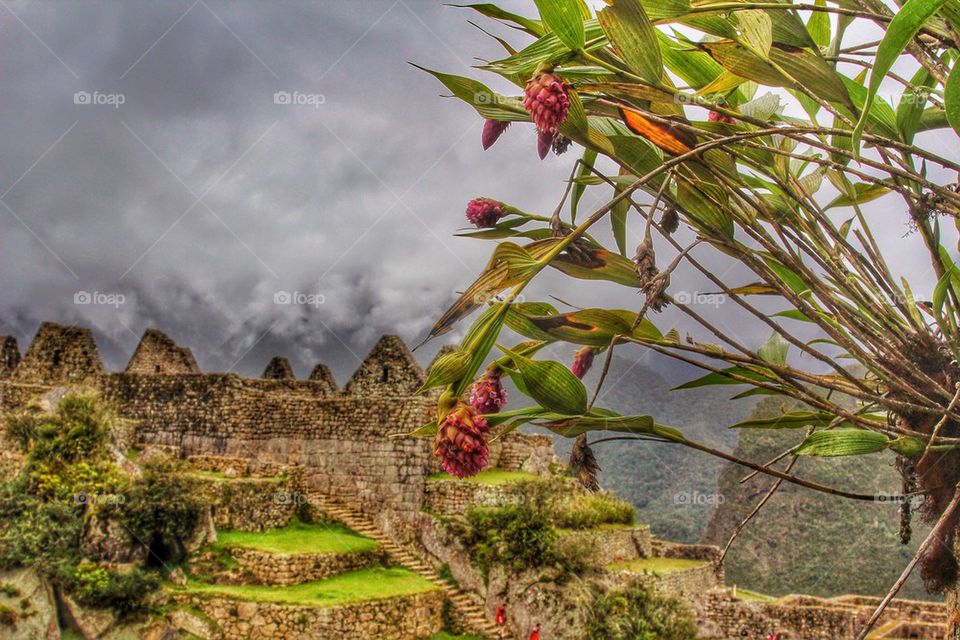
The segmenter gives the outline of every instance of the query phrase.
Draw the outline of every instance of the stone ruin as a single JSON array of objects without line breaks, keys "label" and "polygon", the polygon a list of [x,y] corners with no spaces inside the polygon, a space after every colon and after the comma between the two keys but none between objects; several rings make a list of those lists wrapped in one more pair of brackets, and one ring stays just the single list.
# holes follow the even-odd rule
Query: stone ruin
[{"label": "stone ruin", "polygon": [[[258,497],[264,492],[256,480],[279,474],[297,479],[298,490],[348,506],[390,541],[418,551],[405,565],[451,566],[460,586],[454,599],[469,596],[488,614],[504,595],[472,573],[458,546],[442,541],[433,514],[454,516],[474,505],[510,504],[511,496],[505,488],[438,478],[431,439],[404,436],[435,417],[435,397],[411,396],[425,375],[402,340],[394,335],[382,337],[341,391],[327,366],[318,363],[307,380],[295,378],[286,358],[273,358],[261,378],[245,378],[233,373],[201,373],[191,352],[155,329],[147,329],[124,372],[105,372],[90,329],[43,323],[22,360],[15,339],[0,335],[0,411],[22,409],[31,399],[77,383],[98,390],[122,417],[133,421],[136,447],[162,449],[201,469],[242,474]],[[702,635],[711,638],[735,638],[759,629],[780,629],[785,640],[849,637],[869,616],[878,599],[848,596],[827,599],[793,595],[766,603],[743,600],[724,584],[716,547],[677,544],[652,538],[647,527],[566,533],[567,537],[586,534],[603,562],[613,558],[676,558],[703,561],[695,567],[669,575],[652,577],[658,589],[684,599],[694,607]],[[514,432],[491,443],[490,465],[507,471],[526,471],[546,478],[556,461],[550,437]],[[423,618],[438,623],[444,598],[434,593],[403,601],[336,610],[349,617],[337,623],[345,630],[381,617],[378,633],[395,632],[410,621],[405,611],[424,611]],[[941,638],[946,612],[940,603],[894,601],[883,620],[884,637]],[[290,516],[291,502],[249,500],[218,514],[234,527],[253,530],[282,525]],[[204,610],[226,628],[237,623],[234,604],[212,605]],[[258,608],[256,614],[293,625],[288,607]],[[554,624],[551,637],[570,637],[571,630]],[[510,607],[523,609],[527,597],[521,593]],[[319,629],[331,622],[319,618],[309,624]],[[611,580],[629,579],[630,574],[613,574]],[[571,608],[560,601],[558,613]]]},{"label": "stone ruin", "polygon": [[41,326],[26,353],[13,370],[11,378],[18,383],[34,383],[47,385],[69,383],[79,383],[90,377],[102,375],[104,371],[100,356],[90,329],[44,322]]},{"label": "stone ruin", "polygon": [[260,377],[264,379],[283,380],[290,380],[295,379],[291,364],[287,358],[279,356],[275,356],[268,364]]},{"label": "stone ruin", "polygon": [[200,373],[200,369],[190,349],[185,347],[181,347],[160,330],[155,328],[148,328],[143,335],[125,370],[126,374],[185,374]]}]

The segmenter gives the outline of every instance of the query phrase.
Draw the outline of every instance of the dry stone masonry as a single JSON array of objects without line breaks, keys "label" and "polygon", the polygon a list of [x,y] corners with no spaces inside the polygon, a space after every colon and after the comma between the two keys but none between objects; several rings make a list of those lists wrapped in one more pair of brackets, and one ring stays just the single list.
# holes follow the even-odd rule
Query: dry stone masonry
[{"label": "dry stone masonry", "polygon": [[187,374],[200,373],[200,369],[190,349],[178,345],[159,329],[149,328],[144,333],[125,370],[126,374]]}]

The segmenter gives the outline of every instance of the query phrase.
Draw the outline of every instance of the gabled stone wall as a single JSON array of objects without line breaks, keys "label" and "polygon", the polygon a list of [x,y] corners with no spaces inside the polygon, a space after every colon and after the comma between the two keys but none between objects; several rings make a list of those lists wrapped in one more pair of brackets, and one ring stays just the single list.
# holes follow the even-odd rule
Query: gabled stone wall
[{"label": "gabled stone wall", "polygon": [[200,373],[199,367],[190,349],[178,345],[160,330],[153,328],[148,328],[144,333],[125,370],[129,374],[179,374]]},{"label": "gabled stone wall", "polygon": [[104,373],[102,362],[90,329],[71,326],[65,326],[45,321],[41,326],[23,358],[13,372],[12,379],[24,383],[61,384],[80,382],[89,377]]},{"label": "gabled stone wall", "polygon": [[10,376],[21,360],[21,356],[16,339],[14,336],[0,336],[0,378],[2,378]]},{"label": "gabled stone wall", "polygon": [[406,345],[397,335],[387,335],[382,337],[374,347],[347,384],[345,390],[347,394],[362,397],[408,397],[424,382],[424,372],[415,360]]}]

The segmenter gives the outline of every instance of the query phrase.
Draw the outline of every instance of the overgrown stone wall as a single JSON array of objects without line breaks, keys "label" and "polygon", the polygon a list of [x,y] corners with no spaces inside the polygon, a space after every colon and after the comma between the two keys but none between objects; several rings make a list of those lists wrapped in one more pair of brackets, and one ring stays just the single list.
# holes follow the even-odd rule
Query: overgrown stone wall
[{"label": "overgrown stone wall", "polygon": [[445,597],[442,591],[436,590],[419,594],[362,602],[345,606],[320,609],[290,605],[249,602],[239,602],[224,598],[205,598],[196,596],[180,595],[176,597],[178,602],[199,609],[219,626],[226,638],[245,638],[249,640],[277,640],[289,638],[336,638],[340,640],[367,640],[371,638],[382,640],[408,640],[412,638],[427,638],[443,629],[442,615]]},{"label": "overgrown stone wall", "polygon": [[261,584],[284,586],[319,580],[366,567],[386,559],[384,552],[379,549],[368,551],[345,553],[284,554],[268,552],[247,548],[236,547],[230,549],[230,555]]}]

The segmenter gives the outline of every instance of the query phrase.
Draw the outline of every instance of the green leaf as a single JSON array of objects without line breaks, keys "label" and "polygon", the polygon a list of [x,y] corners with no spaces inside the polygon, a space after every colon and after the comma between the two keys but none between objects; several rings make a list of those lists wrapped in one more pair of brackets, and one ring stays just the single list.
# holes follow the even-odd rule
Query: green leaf
[{"label": "green leaf", "polygon": [[[811,37],[818,47],[825,48],[830,44],[831,36],[830,14],[824,11],[813,11],[807,23],[807,30]],[[816,0],[815,4],[819,7],[826,7],[825,0]]]},{"label": "green leaf", "polygon": [[656,34],[652,23],[638,0],[613,0],[612,4],[596,14],[598,21],[617,52],[631,70],[642,78],[655,84],[659,84],[663,74],[663,66]]},{"label": "green leaf", "polygon": [[869,454],[879,452],[887,448],[891,441],[886,435],[875,431],[856,429],[836,429],[832,430],[815,431],[808,436],[794,452],[798,455],[832,457]]},{"label": "green leaf", "polygon": [[907,0],[888,25],[873,62],[865,105],[853,134],[853,146],[855,153],[859,154],[860,139],[867,121],[867,115],[882,82],[899,56],[922,27],[936,12],[944,4],[945,0]]},{"label": "green leaf", "polygon": [[785,365],[790,344],[778,333],[774,332],[768,339],[766,343],[758,350],[758,356],[765,361],[778,365]]},{"label": "green leaf", "polygon": [[896,122],[902,141],[911,144],[920,124],[931,86],[933,86],[933,78],[926,68],[921,67],[914,75],[911,80],[912,87],[907,87],[902,96],[896,111]]},{"label": "green leaf", "polygon": [[960,61],[955,62],[947,81],[945,88],[945,107],[947,120],[956,133],[960,136]]},{"label": "green leaf", "polygon": [[592,431],[611,431],[615,432],[664,436],[671,435],[670,431],[678,431],[656,425],[652,416],[636,415],[632,416],[587,416],[565,420],[549,421],[541,425],[561,436],[571,438]]},{"label": "green leaf", "polygon": [[776,417],[749,420],[734,424],[729,428],[764,429],[793,429],[811,426],[820,427],[827,427],[835,417],[830,414],[822,412],[809,412],[797,411],[784,413]]},{"label": "green leaf", "polygon": [[632,324],[624,319],[623,316],[609,310],[597,308],[591,308],[561,314],[545,316],[528,316],[528,320],[539,329],[548,334],[551,339],[577,344],[595,346],[607,346],[615,335],[630,336],[632,331]]},{"label": "green leaf", "polygon": [[881,185],[870,183],[857,183],[853,185],[856,194],[853,198],[847,195],[840,195],[833,199],[824,209],[829,209],[834,207],[851,206],[855,203],[860,204],[868,202],[883,196],[892,190]]},{"label": "green leaf", "polygon": [[569,50],[576,51],[583,49],[585,42],[584,22],[579,3],[575,0],[534,0],[543,21]]},{"label": "green leaf", "polygon": [[533,360],[501,347],[504,352],[512,358],[515,366],[521,375],[528,394],[544,408],[568,416],[583,415],[587,410],[588,397],[586,387],[566,366],[551,360],[541,361]]},{"label": "green leaf", "polygon": [[723,374],[730,374],[756,381],[763,381],[767,379],[765,376],[753,370],[736,366],[725,369],[721,372],[712,372],[706,375],[673,388],[673,390],[693,389],[706,386],[719,385],[729,385],[748,384],[748,383],[733,379]]},{"label": "green leaf", "polygon": [[422,386],[416,391],[415,395],[433,387],[445,386],[460,379],[467,373],[472,356],[471,352],[465,349],[456,349],[437,358],[428,371],[426,379]]},{"label": "green leaf", "polygon": [[505,319],[506,326],[520,335],[533,340],[552,341],[556,339],[541,329],[528,318],[528,316],[551,316],[557,314],[557,310],[549,303],[541,302],[512,303],[508,309]]},{"label": "green leaf", "polygon": [[493,4],[485,3],[478,4],[451,5],[462,8],[470,8],[488,17],[498,20],[502,20],[515,23],[517,27],[537,37],[541,37],[546,33],[541,22],[508,12]]},{"label": "green leaf", "polygon": [[761,57],[766,58],[773,43],[773,23],[769,14],[760,10],[745,10],[737,13],[739,24],[740,41]]},{"label": "green leaf", "polygon": [[471,105],[483,118],[502,121],[529,121],[529,114],[523,107],[519,98],[506,97],[496,93],[481,82],[465,77],[432,70],[414,64],[412,65],[431,74],[439,80],[458,98]]}]

